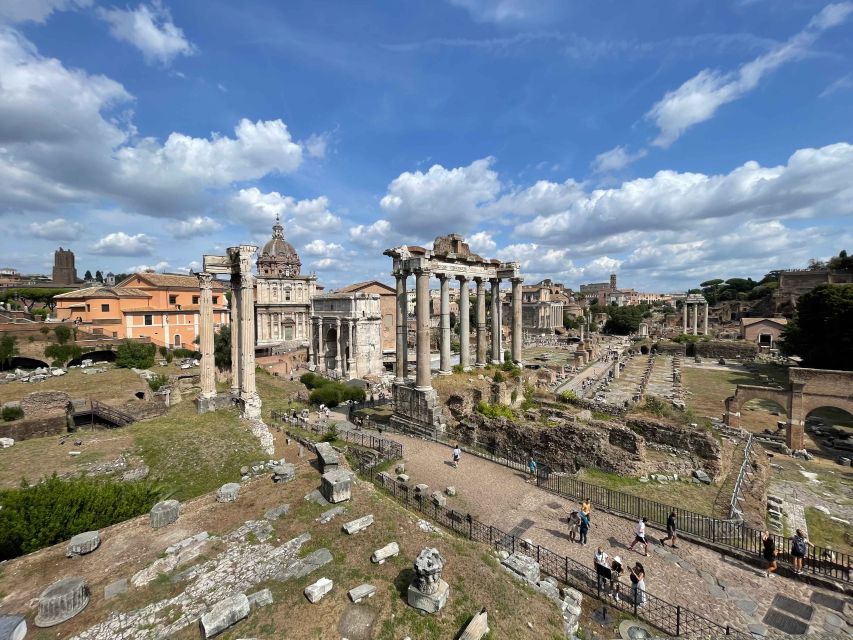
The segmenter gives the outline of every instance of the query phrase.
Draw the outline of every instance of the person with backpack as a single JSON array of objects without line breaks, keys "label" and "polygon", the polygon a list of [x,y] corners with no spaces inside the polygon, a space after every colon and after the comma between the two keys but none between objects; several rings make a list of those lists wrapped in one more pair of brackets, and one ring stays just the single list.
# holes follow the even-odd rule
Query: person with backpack
[{"label": "person with backpack", "polygon": [[806,537],[800,529],[797,529],[792,539],[791,548],[791,555],[793,559],[794,569],[794,573],[798,575],[803,574],[803,562],[804,558],[807,554],[809,546],[815,547]]},{"label": "person with backpack", "polygon": [[660,539],[662,546],[666,546],[666,541],[671,540],[671,546],[673,549],[678,548],[676,545],[677,538],[676,525],[676,510],[673,508],[667,519],[666,525],[667,531],[667,537]]},{"label": "person with backpack", "polygon": [[587,536],[590,526],[590,522],[589,518],[585,513],[581,511],[579,515],[580,519],[579,529],[580,535],[580,542],[583,546],[587,546]]},{"label": "person with backpack", "polygon": [[536,476],[537,465],[532,455],[529,458],[528,464],[529,478],[525,481],[529,483],[531,482],[535,482]]}]

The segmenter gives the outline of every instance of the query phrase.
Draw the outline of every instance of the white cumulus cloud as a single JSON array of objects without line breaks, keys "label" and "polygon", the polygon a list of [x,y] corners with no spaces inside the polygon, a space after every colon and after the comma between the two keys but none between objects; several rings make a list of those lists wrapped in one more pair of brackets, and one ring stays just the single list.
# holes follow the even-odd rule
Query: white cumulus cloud
[{"label": "white cumulus cloud", "polygon": [[634,153],[630,153],[626,147],[621,145],[597,155],[592,165],[592,169],[594,173],[603,173],[620,170],[639,159],[644,158],[647,154],[646,149],[641,149]]},{"label": "white cumulus cloud", "polygon": [[135,9],[103,9],[99,11],[100,17],[108,23],[111,35],[118,40],[129,43],[141,51],[147,62],[158,62],[167,66],[177,56],[194,54],[195,46],[188,41],[181,28],[175,25],[168,9],[158,0],[149,5],[141,4]]},{"label": "white cumulus cloud", "polygon": [[466,239],[472,251],[479,254],[483,255],[483,257],[489,257],[489,254],[495,251],[497,245],[493,238],[493,234],[486,231],[480,231],[472,235]]},{"label": "white cumulus cloud", "polygon": [[170,224],[168,228],[175,238],[187,238],[214,233],[222,228],[221,224],[208,216],[195,216],[195,217]]},{"label": "white cumulus cloud", "polygon": [[667,93],[646,115],[659,128],[659,133],[653,144],[660,147],[668,147],[692,126],[710,119],[721,106],[738,99],[756,88],[764,77],[784,64],[802,57],[825,30],[842,24],[853,10],[853,3],[846,2],[828,5],[812,18],[804,29],[773,49],[741,66],[738,70],[730,72],[705,69],[676,89]]},{"label": "white cumulus cloud", "polygon": [[83,225],[63,218],[57,218],[48,221],[28,224],[28,230],[29,234],[35,237],[49,240],[62,241],[76,240],[80,237],[83,231]]},{"label": "white cumulus cloud", "polygon": [[71,10],[88,7],[92,4],[92,0],[1,0],[0,5],[0,22],[13,23],[34,22],[43,24],[53,12]]},{"label": "white cumulus cloud", "polygon": [[329,199],[323,195],[312,199],[298,200],[275,191],[265,193],[254,187],[239,190],[232,198],[229,207],[232,220],[246,224],[252,230],[259,233],[268,232],[274,223],[277,215],[281,220],[287,237],[300,237],[319,232],[335,232],[340,231],[342,224],[341,218],[329,211]]},{"label": "white cumulus cloud", "polygon": [[150,255],[153,247],[153,239],[145,234],[141,233],[133,235],[129,235],[123,232],[115,232],[106,235],[98,240],[91,248],[91,252],[98,254],[120,256],[135,256]]}]

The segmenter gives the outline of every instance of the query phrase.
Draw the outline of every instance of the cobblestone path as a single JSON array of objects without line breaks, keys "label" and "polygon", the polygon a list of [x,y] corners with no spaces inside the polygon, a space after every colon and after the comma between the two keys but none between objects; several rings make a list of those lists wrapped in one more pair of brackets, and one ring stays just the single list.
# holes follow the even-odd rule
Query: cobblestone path
[{"label": "cobblestone path", "polygon": [[809,634],[823,633],[826,638],[853,638],[853,606],[848,602],[844,613],[811,602],[812,594],[819,593],[844,600],[844,595],[817,588],[792,578],[779,577],[765,578],[758,569],[698,545],[682,540],[677,549],[663,548],[657,540],[665,533],[649,527],[649,556],[644,558],[640,546],[629,552],[627,545],[632,541],[635,522],[593,510],[588,545],[584,547],[567,539],[565,515],[578,505],[526,483],[524,474],[465,453],[458,469],[448,464],[451,451],[447,446],[394,433],[390,437],[403,443],[406,472],[413,483],[426,483],[435,491],[451,485],[456,487],[459,495],[448,499],[448,507],[472,514],[482,521],[508,532],[522,526],[525,530],[520,536],[591,567],[594,550],[600,545],[612,556],[620,555],[624,563],[642,562],[646,570],[648,591],[658,597],[690,609],[720,624],[729,624],[741,630],[765,631],[770,638],[777,632],[771,627],[766,627],[761,623],[778,593],[815,608],[807,624]]}]

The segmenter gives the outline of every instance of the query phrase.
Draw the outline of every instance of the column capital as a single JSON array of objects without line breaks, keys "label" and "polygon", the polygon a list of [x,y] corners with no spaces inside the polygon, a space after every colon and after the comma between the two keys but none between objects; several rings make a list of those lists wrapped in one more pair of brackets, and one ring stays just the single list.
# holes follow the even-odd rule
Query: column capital
[{"label": "column capital", "polygon": [[455,278],[458,281],[463,284],[466,284],[473,279],[472,277],[462,274],[464,275],[456,275]]},{"label": "column capital", "polygon": [[411,270],[416,277],[425,275],[429,276],[432,272],[430,268],[426,266],[419,266]]},{"label": "column capital", "polygon": [[501,278],[497,277],[491,277],[490,276],[489,281],[493,286],[499,286],[501,282]]},{"label": "column capital", "polygon": [[523,277],[519,276],[517,276],[510,278],[510,280],[513,284],[519,284],[523,283]]},{"label": "column capital", "polygon": [[206,272],[201,272],[197,274],[199,285],[201,289],[211,289],[214,276],[212,273]]}]

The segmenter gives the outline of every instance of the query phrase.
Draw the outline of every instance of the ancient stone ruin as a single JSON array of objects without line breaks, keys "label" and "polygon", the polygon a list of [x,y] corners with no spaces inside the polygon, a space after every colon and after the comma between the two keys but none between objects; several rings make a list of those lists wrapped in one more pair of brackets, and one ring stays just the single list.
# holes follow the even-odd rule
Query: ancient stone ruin
[{"label": "ancient stone ruin", "polygon": [[424,548],[414,561],[415,576],[408,588],[407,597],[408,605],[431,614],[439,612],[446,604],[449,593],[449,585],[441,577],[444,564],[444,560],[436,548]]},{"label": "ancient stone ruin", "polygon": [[54,583],[42,592],[39,598],[37,615],[35,619],[35,625],[39,627],[51,627],[66,621],[80,613],[89,604],[89,589],[86,583],[82,578],[74,577],[68,577]]}]

